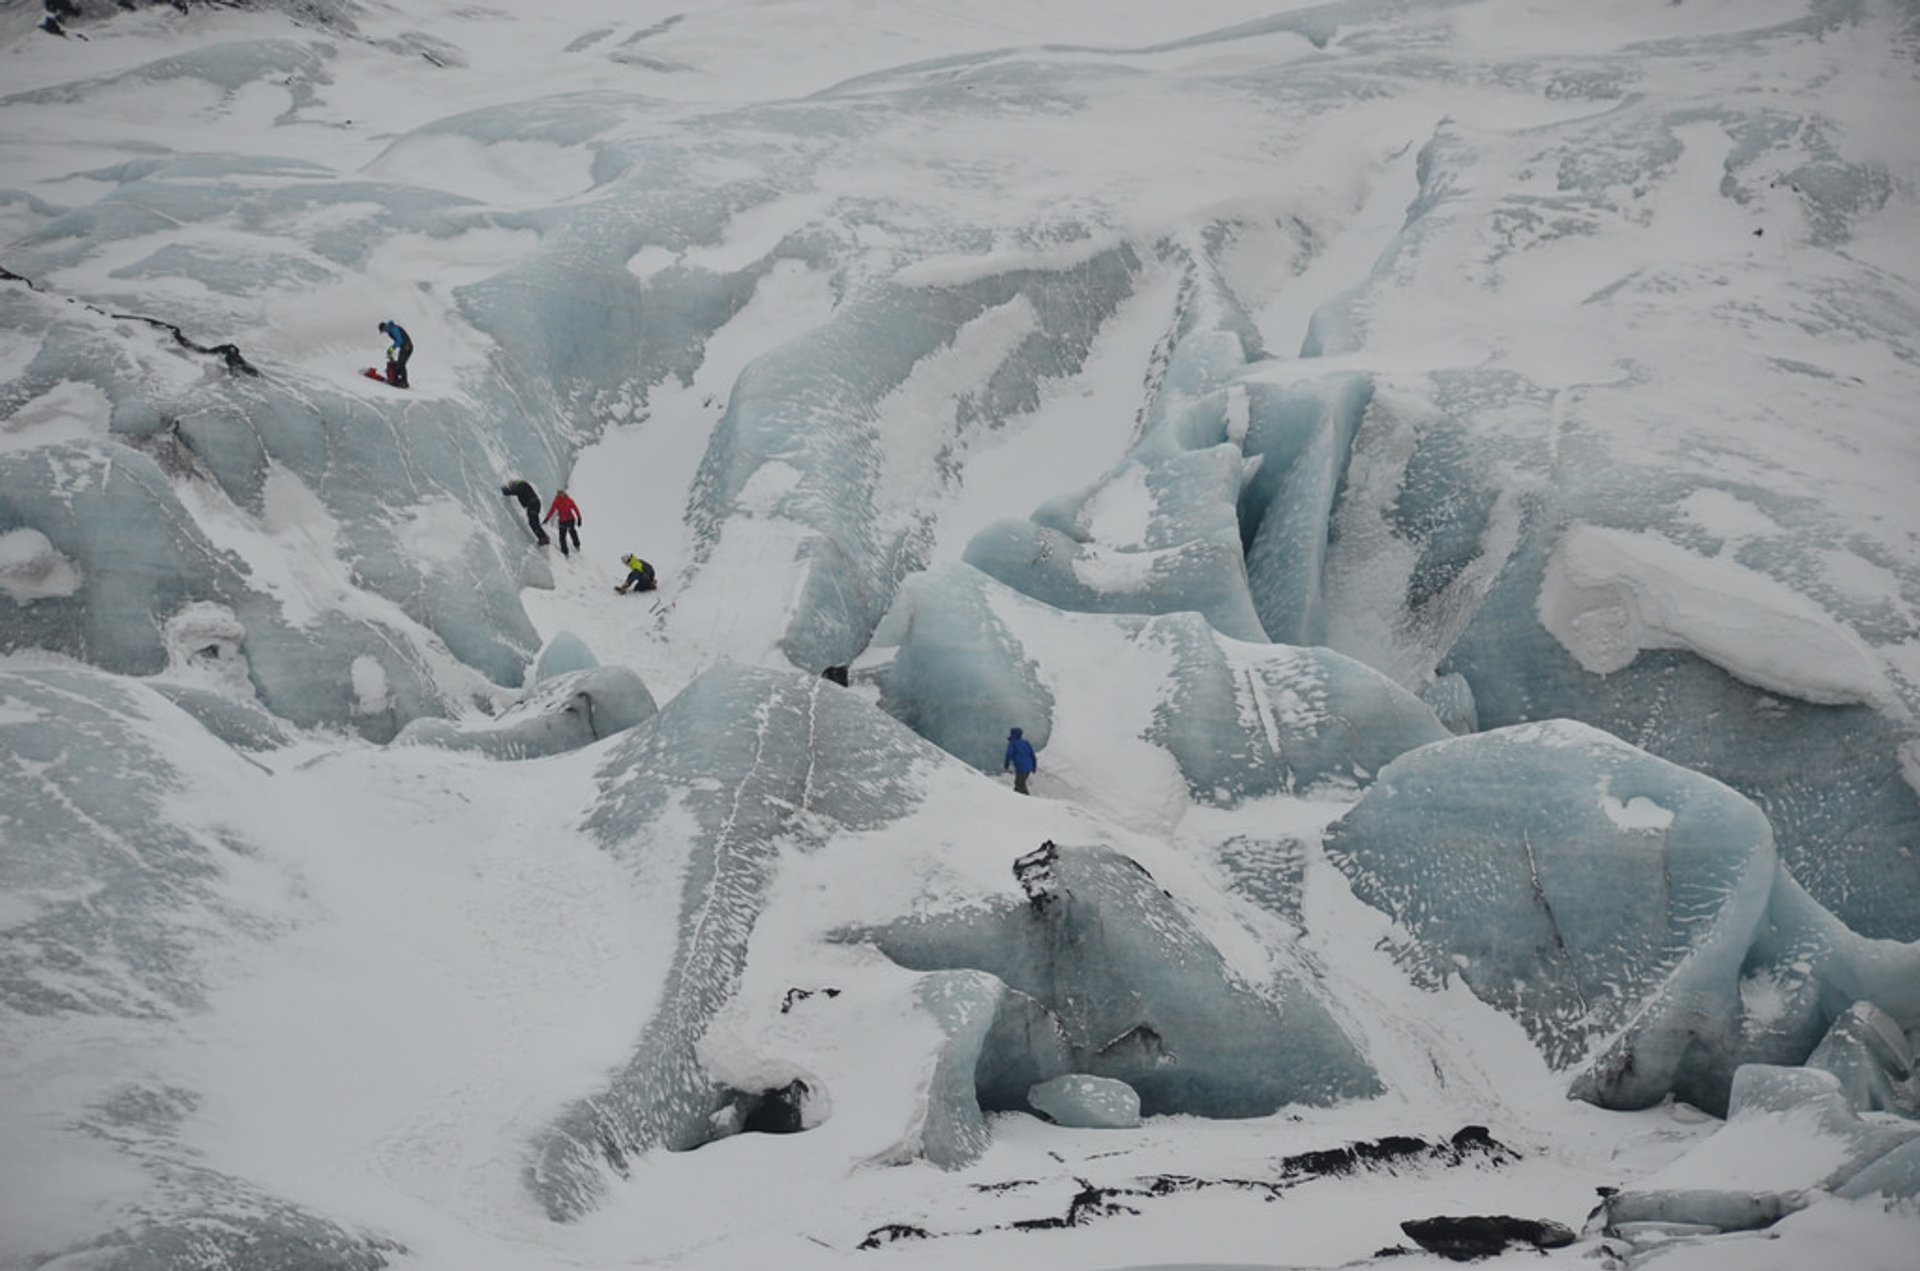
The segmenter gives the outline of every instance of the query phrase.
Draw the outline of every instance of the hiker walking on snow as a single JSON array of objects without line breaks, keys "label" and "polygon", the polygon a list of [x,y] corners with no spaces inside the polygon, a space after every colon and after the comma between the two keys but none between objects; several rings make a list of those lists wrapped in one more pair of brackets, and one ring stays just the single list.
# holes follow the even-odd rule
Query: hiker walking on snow
[{"label": "hiker walking on snow", "polygon": [[641,591],[651,591],[656,589],[657,583],[654,567],[648,562],[632,554],[622,556],[622,561],[630,570],[628,578],[614,589],[624,595],[630,590]]},{"label": "hiker walking on snow", "polygon": [[1014,772],[1014,791],[1024,795],[1029,794],[1028,777],[1037,770],[1037,758],[1031,743],[1026,740],[1020,728],[1015,727],[1010,730],[1005,755],[1003,771],[1010,769]]},{"label": "hiker walking on snow", "polygon": [[565,487],[557,491],[542,522],[551,522],[557,514],[559,518],[558,536],[560,549],[563,556],[569,555],[568,543],[570,535],[574,548],[580,547],[578,527],[582,520],[579,506],[569,496]]},{"label": "hiker walking on snow", "polygon": [[502,495],[516,498],[523,508],[530,528],[539,546],[547,546],[550,540],[541,523],[541,498],[529,483],[522,479],[515,478],[500,487]]},{"label": "hiker walking on snow", "polygon": [[410,388],[406,364],[414,352],[414,346],[408,334],[398,323],[388,320],[380,323],[378,329],[390,339],[391,345],[387,353],[387,364],[386,377],[389,383],[400,388]]}]

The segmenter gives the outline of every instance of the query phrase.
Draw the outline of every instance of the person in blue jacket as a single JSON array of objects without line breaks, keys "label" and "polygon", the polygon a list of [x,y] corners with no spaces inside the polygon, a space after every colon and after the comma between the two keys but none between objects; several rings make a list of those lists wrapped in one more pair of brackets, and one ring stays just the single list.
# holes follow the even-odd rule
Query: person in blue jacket
[{"label": "person in blue jacket", "polygon": [[1014,790],[1022,795],[1029,794],[1028,778],[1037,768],[1037,758],[1031,743],[1026,740],[1020,728],[1015,727],[1010,730],[1005,755],[1003,771],[1010,769],[1014,774]]},{"label": "person in blue jacket", "polygon": [[387,379],[390,384],[403,388],[409,388],[407,363],[415,349],[409,335],[398,323],[388,320],[380,323],[378,329],[390,339],[391,345],[388,351]]}]

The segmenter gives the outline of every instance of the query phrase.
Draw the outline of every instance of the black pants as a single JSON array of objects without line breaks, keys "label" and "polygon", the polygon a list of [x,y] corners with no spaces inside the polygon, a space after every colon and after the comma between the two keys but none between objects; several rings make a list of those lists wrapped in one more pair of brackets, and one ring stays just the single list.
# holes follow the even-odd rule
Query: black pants
[{"label": "black pants", "polygon": [[525,507],[528,523],[539,545],[546,545],[550,542],[550,538],[544,529],[540,519],[540,508],[537,501]]},{"label": "black pants", "polygon": [[396,356],[389,358],[389,380],[393,385],[404,388],[410,387],[407,371],[407,363],[413,352],[413,346],[410,341],[400,347]]},{"label": "black pants", "polygon": [[631,570],[624,585],[626,589],[641,591],[650,591],[656,589],[655,577],[640,570]]},{"label": "black pants", "polygon": [[578,548],[580,544],[577,521],[562,519],[559,523],[558,533],[560,550],[563,556],[568,554],[568,542],[571,537],[573,547]]}]

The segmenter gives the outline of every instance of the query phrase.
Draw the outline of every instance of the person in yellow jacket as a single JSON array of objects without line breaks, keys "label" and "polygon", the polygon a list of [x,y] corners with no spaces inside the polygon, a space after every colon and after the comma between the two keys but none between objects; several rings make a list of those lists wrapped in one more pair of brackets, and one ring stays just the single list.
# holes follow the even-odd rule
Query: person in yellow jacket
[{"label": "person in yellow jacket", "polygon": [[630,590],[645,592],[655,590],[657,583],[654,567],[648,562],[633,554],[627,554],[622,557],[622,563],[628,567],[630,572],[625,582],[615,588],[618,593],[625,594]]}]

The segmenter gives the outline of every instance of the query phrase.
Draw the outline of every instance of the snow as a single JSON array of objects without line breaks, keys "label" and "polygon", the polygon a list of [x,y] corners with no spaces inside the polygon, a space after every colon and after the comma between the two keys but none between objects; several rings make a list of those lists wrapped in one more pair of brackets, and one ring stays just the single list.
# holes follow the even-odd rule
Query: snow
[{"label": "snow", "polygon": [[[0,1265],[87,1260],[78,1246],[197,1202],[193,1179],[242,1179],[245,1217],[282,1204],[405,1244],[393,1266],[488,1271],[531,1266],[1216,1268],[1369,1264],[1428,1213],[1514,1213],[1581,1226],[1599,1186],[1809,1186],[1836,1160],[1793,1119],[1724,1125],[1678,1103],[1613,1113],[1575,1101],[1524,1028],[1450,975],[1419,984],[1395,958],[1409,931],[1359,898],[1322,843],[1359,789],[1204,799],[1139,722],[1170,710],[1171,645],[1103,614],[1058,613],[1001,586],[988,593],[1056,707],[1030,799],[957,762],[916,768],[912,814],[809,845],[819,814],[802,803],[778,841],[739,987],[698,1040],[706,1075],[748,1090],[807,1080],[808,1129],[648,1153],[578,1222],[550,1222],[524,1177],[535,1140],[631,1059],[674,971],[692,816],[665,807],[643,852],[612,851],[585,819],[628,775],[604,768],[619,740],[520,762],[318,728],[238,752],[157,691],[199,688],[256,707],[248,637],[259,615],[311,635],[345,614],[376,634],[329,675],[354,718],[393,714],[416,666],[456,717],[493,716],[521,693],[449,649],[444,609],[422,590],[369,582],[387,549],[438,577],[517,576],[534,643],[637,673],[663,708],[711,667],[789,668],[781,639],[822,565],[817,532],[780,512],[809,474],[784,457],[755,465],[709,541],[695,532],[700,470],[744,372],[848,314],[881,284],[931,304],[1019,272],[1061,276],[1113,250],[1139,257],[1129,292],[1064,301],[1111,315],[1000,414],[990,383],[1056,328],[1025,290],[983,306],[865,407],[874,530],[897,536],[899,572],[955,567],[982,529],[1084,496],[1074,575],[1099,592],[1148,588],[1165,491],[1135,451],[1156,411],[1187,403],[1163,379],[1181,338],[1228,333],[1252,364],[1223,392],[1224,449],[1243,448],[1257,391],[1359,373],[1377,382],[1345,505],[1420,520],[1387,481],[1441,425],[1419,409],[1459,383],[1502,501],[1460,577],[1492,584],[1516,549],[1520,503],[1601,475],[1672,474],[1676,494],[1608,521],[1586,505],[1556,527],[1531,612],[1585,673],[1622,677],[1656,650],[1691,653],[1764,692],[1906,719],[1920,695],[1920,525],[1914,515],[1916,79],[1889,5],[1809,24],[1808,0],[1431,3],[768,0],[344,4],[351,31],[296,5],[144,7],[49,38],[0,5],[0,260],[51,290],[0,281],[0,465],[44,461],[48,495],[73,501],[134,454],[231,574],[220,597],[172,595],[151,616],[167,655],[127,709],[145,744],[185,773],[163,815],[207,851],[214,894],[181,939],[199,1001],[148,1015],[0,1013]],[[1018,894],[1010,863],[1043,841],[1107,845],[1137,861],[1248,984],[1310,978],[1386,1087],[1380,1097],[1235,1121],[1175,1115],[1097,1131],[996,1112],[980,1159],[950,1172],[915,1157],[941,1033],[915,975],[831,932]],[[1397,608],[1423,548],[1353,514],[1335,526],[1328,639],[1417,689],[1477,600],[1467,584]],[[1917,1236],[1912,1208],[1822,1198],[1767,1232],[1670,1242],[1633,1266],[1909,1269]],[[100,568],[0,482],[0,679],[79,662],[39,650],[35,613],[86,596]],[[1519,1160],[1300,1178],[1267,1196],[1281,1157],[1399,1133],[1438,1138],[1483,1123]],[[311,434],[258,452],[257,499],[242,498],[194,429],[224,393],[233,455],[269,431],[272,401],[308,402]],[[582,553],[535,550],[493,488],[518,471],[582,504]],[[0,989],[17,962],[54,976],[29,928],[51,893],[34,873],[0,877]],[[18,795],[86,756],[25,757],[45,714],[0,684],[0,758]],[[135,309],[242,348],[269,387],[247,383],[103,316]],[[270,170],[168,178],[138,233],[103,228],[139,192],[121,162],[264,159]],[[1601,781],[1577,795],[1625,837],[1670,831],[1676,807]],[[590,386],[535,359],[499,318],[517,304],[535,331],[623,369]],[[387,317],[417,340],[410,394],[363,380]],[[1138,1211],[1061,1229],[1008,1229],[1059,1214],[1089,1181]],[[1787,1018],[1792,985],[1759,973],[1737,985],[1746,1020]],[[1513,745],[1574,755],[1582,728],[1552,719],[1507,730]],[[458,472],[412,473],[449,420],[475,439]],[[609,286],[557,317],[537,287],[572,269]],[[657,562],[659,594],[615,596],[627,551]],[[933,1233],[866,1253],[855,1247],[889,1222]],[[104,218],[52,242],[33,236],[69,210]],[[1274,686],[1260,708],[1306,718],[1319,706]],[[1920,791],[1920,741],[1888,761]],[[1223,1184],[1145,1195],[1160,1175]],[[1636,151],[1606,128],[1649,118]],[[1276,649],[1223,660],[1248,678]]]},{"label": "snow", "polygon": [[1587,670],[1602,674],[1626,668],[1643,649],[1686,648],[1752,685],[1818,703],[1862,703],[1900,710],[1900,704],[1873,652],[1821,607],[1770,577],[1725,559],[1703,557],[1651,535],[1576,524],[1556,543],[1539,597],[1539,620]]}]

